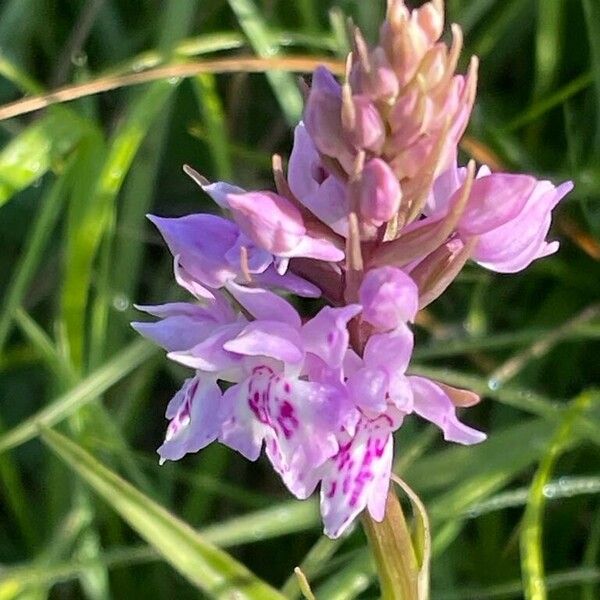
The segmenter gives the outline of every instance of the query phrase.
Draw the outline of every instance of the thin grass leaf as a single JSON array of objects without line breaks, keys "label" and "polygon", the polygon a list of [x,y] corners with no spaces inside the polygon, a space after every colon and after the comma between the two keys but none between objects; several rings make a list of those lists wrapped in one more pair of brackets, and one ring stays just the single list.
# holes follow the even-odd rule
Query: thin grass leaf
[{"label": "thin grass leaf", "polygon": [[[416,360],[425,360],[451,357],[463,354],[476,353],[484,350],[489,351],[500,350],[530,344],[535,342],[545,335],[551,334],[554,330],[544,329],[528,329],[517,332],[503,333],[460,338],[438,340],[415,348],[412,356]],[[563,340],[586,341],[600,338],[600,327],[594,324],[585,324],[570,329],[560,338]]]},{"label": "thin grass leaf", "polygon": [[43,88],[32,78],[25,72],[18,67],[14,62],[10,61],[7,57],[0,54],[0,76],[3,76],[16,86],[23,94],[38,94],[43,92]]},{"label": "thin grass leaf", "polygon": [[[596,508],[585,549],[583,555],[583,567],[594,570],[598,562],[598,554],[600,550],[600,509]],[[584,600],[596,600],[599,580],[587,582],[583,585],[581,599]]]},{"label": "thin grass leaf", "polygon": [[150,544],[162,555],[164,559],[193,585],[215,598],[225,600],[233,597],[251,600],[284,599],[279,593],[257,578],[247,569],[227,554],[208,543],[190,527],[150,499],[98,462],[95,458],[69,439],[51,430],[45,430],[42,434],[43,442],[97,493]]},{"label": "thin grass leaf", "polygon": [[[559,500],[584,495],[600,494],[600,476],[583,477],[571,476],[563,476],[556,481],[551,481],[544,486],[543,495],[548,501]],[[476,518],[489,513],[515,507],[524,506],[527,502],[529,495],[529,487],[523,487],[500,493],[485,500],[471,505],[462,515],[471,518]]]},{"label": "thin grass leaf", "polygon": [[[311,548],[302,561],[299,566],[300,569],[307,579],[310,580],[317,576],[322,569],[333,556],[343,542],[340,538],[333,540],[323,535],[317,541]],[[300,597],[302,593],[296,573],[289,577],[281,588],[282,594],[287,598],[294,600]]]},{"label": "thin grass leaf", "polygon": [[512,132],[538,119],[546,113],[563,104],[568,100],[590,86],[593,82],[593,73],[587,72],[580,75],[553,93],[547,94],[506,124],[503,129],[508,132]]},{"label": "thin grass leaf", "polygon": [[[174,89],[170,82],[157,82],[141,95],[131,107],[113,139],[95,185],[85,181],[73,200],[75,204],[70,220],[65,259],[65,273],[62,295],[62,319],[65,325],[71,358],[75,368],[79,371],[83,369],[86,325],[85,321],[93,264],[101,241],[112,218],[115,198],[119,192],[133,160],[144,138]],[[102,335],[102,328],[97,327],[94,332],[93,348],[97,348],[97,338]],[[97,163],[101,153],[99,148],[92,151],[96,154],[91,160]],[[96,316],[102,324],[106,324],[106,315]]]},{"label": "thin grass leaf", "polygon": [[0,152],[0,207],[8,201],[18,192],[33,184],[49,170],[54,162],[68,153],[81,137],[86,126],[82,120],[65,111],[58,109],[50,112],[25,129],[22,133],[9,142]]},{"label": "thin grass leaf", "polygon": [[[253,0],[227,0],[237,18],[250,43],[259,57],[266,58],[276,56],[280,51],[274,40],[270,29]],[[286,72],[274,71],[266,74],[274,94],[289,125],[293,127],[300,119],[303,105],[302,98],[293,76]]]},{"label": "thin grass leaf", "polygon": [[69,181],[77,162],[76,160],[71,160],[68,166],[53,184],[48,193],[43,195],[41,202],[41,206],[33,223],[29,234],[24,244],[24,250],[15,265],[10,282],[5,289],[2,307],[0,311],[0,353],[3,349],[9,334],[15,310],[22,304],[26,291],[36,272],[61,210]]},{"label": "thin grass leaf", "polygon": [[[436,600],[471,600],[475,598],[479,600],[505,600],[522,598],[523,588],[521,581],[517,580],[484,588],[461,589],[453,591],[441,590],[433,595]],[[546,586],[549,591],[555,591],[591,583],[597,583],[600,579],[600,569],[584,567],[561,572],[549,574],[546,579]]]},{"label": "thin grass leaf", "polygon": [[596,0],[582,0],[587,28],[588,39],[590,50],[590,56],[592,67],[592,73],[594,82],[596,105],[596,127],[595,146],[596,154],[600,153],[600,6]]},{"label": "thin grass leaf", "polygon": [[[35,526],[33,518],[33,508],[29,500],[25,485],[22,479],[22,474],[18,467],[17,463],[8,455],[0,455],[0,492],[4,499],[5,505],[14,517],[24,541],[30,552],[33,551],[39,541],[39,532]],[[0,418],[0,435],[4,432],[5,426]],[[0,598],[3,597],[0,590]]]},{"label": "thin grass leaf", "polygon": [[203,117],[204,124],[207,134],[206,138],[213,163],[216,179],[224,181],[231,181],[233,172],[231,157],[229,146],[227,122],[223,106],[216,88],[216,77],[211,74],[200,74],[193,79],[194,89]]},{"label": "thin grass leaf", "polygon": [[564,408],[561,403],[548,399],[541,395],[531,391],[511,386],[503,386],[493,379],[487,380],[481,377],[443,368],[418,365],[411,366],[411,371],[447,384],[470,389],[483,396],[491,398],[505,404],[529,413],[556,420]]},{"label": "thin grass leaf", "polygon": [[366,548],[364,551],[357,553],[355,557],[345,566],[341,568],[332,576],[316,589],[315,595],[318,599],[329,600],[351,600],[357,597],[371,586],[372,580],[375,574],[375,566]]},{"label": "thin grass leaf", "polygon": [[563,16],[565,7],[565,0],[546,0],[538,2],[537,19],[537,28],[535,40],[536,76],[534,87],[534,93],[536,97],[540,97],[547,93],[551,88],[557,75],[561,56]]},{"label": "thin grass leaf", "polygon": [[44,408],[12,429],[0,436],[0,453],[22,444],[36,437],[41,426],[50,427],[70,416],[85,404],[91,402],[155,354],[156,350],[153,346],[143,340],[136,340],[104,365],[92,373],[70,390],[56,399]]},{"label": "thin grass leaf", "polygon": [[317,502],[313,499],[300,502],[296,501],[283,502],[276,506],[231,519],[226,523],[216,524],[203,529],[203,535],[212,542],[220,546],[226,546],[253,541],[257,541],[267,538],[306,530],[317,526],[320,522],[320,516]]},{"label": "thin grass leaf", "polygon": [[553,437],[548,450],[543,457],[531,484],[528,502],[523,519],[520,538],[521,560],[521,569],[523,581],[523,589],[526,600],[545,600],[547,594],[544,571],[544,565],[542,545],[542,521],[545,502],[544,490],[550,479],[554,466],[560,455],[568,449],[576,433],[575,423],[581,414],[589,408],[592,403],[597,402],[600,396],[592,392],[585,392],[572,402],[562,422]]}]

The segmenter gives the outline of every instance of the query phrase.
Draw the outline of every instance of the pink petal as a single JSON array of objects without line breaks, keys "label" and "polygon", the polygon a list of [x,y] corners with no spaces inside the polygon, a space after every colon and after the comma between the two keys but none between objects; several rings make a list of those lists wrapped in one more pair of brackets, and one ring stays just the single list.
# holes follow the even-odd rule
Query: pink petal
[{"label": "pink petal", "polygon": [[184,351],[169,352],[168,358],[189,367],[208,372],[218,373],[220,378],[224,378],[223,373],[241,366],[241,356],[224,350],[224,344],[237,336],[246,325],[247,321],[243,320],[233,324],[221,326],[211,335],[195,346]]},{"label": "pink petal", "polygon": [[301,320],[299,315],[295,308],[283,298],[274,293],[259,287],[248,287],[233,283],[229,283],[226,288],[238,302],[250,313],[257,319],[262,320],[276,320],[288,324],[291,328],[299,329],[301,325]]},{"label": "pink petal", "polygon": [[288,363],[299,364],[302,360],[304,355],[301,338],[298,330],[285,323],[274,321],[262,320],[251,322],[241,331],[238,336],[224,343],[223,348],[227,351],[242,355],[253,356],[267,356]]},{"label": "pink petal", "polygon": [[335,434],[344,416],[340,410],[339,390],[334,387],[285,378],[266,365],[256,367],[249,378],[240,384],[229,389],[226,393],[231,410],[231,418],[224,424],[220,441],[255,459],[264,438],[266,446],[266,452],[274,467],[290,490],[299,497],[304,498],[311,494],[318,480],[312,472],[337,452],[338,446]]},{"label": "pink petal", "polygon": [[204,379],[197,376],[191,379],[186,380],[183,387],[170,402],[167,411],[167,416],[170,420],[165,441],[158,450],[162,463],[166,460],[178,460],[188,453],[196,452],[206,446],[217,438],[221,427],[221,423],[218,416],[222,393],[213,379]]},{"label": "pink petal", "polygon": [[302,327],[302,336],[305,350],[318,356],[330,367],[339,367],[342,363],[348,347],[349,339],[347,328],[348,322],[361,311],[361,306],[355,304],[339,308],[325,307],[313,318]]},{"label": "pink petal", "polygon": [[398,268],[386,266],[369,270],[362,283],[359,292],[360,302],[363,306],[363,318],[368,322],[383,331],[394,329],[402,323],[414,320],[418,309],[418,289],[411,277]]},{"label": "pink petal", "polygon": [[243,194],[231,194],[227,196],[227,201],[232,212],[234,218],[246,235],[250,238],[260,247],[273,254],[280,254],[291,251],[298,245],[305,235],[306,231],[299,211],[286,199],[274,193],[267,191],[263,192],[250,192]]},{"label": "pink petal", "polygon": [[[518,215],[525,205],[536,184],[535,178],[525,175],[495,173],[474,181],[469,200],[466,208],[461,218],[458,229],[462,235],[479,235],[492,230],[506,223]],[[460,189],[454,194],[459,195]]]},{"label": "pink petal", "polygon": [[391,433],[401,424],[402,418],[399,414],[389,415],[385,414],[372,421],[365,418],[358,424],[356,435],[341,444],[338,454],[324,465],[321,487],[321,511],[325,527],[325,534],[332,538],[337,538],[346,530],[353,520],[367,505],[374,519],[381,520],[383,516],[389,483],[393,453],[393,440]]},{"label": "pink petal", "polygon": [[161,218],[151,215],[147,216],[158,228],[174,256],[179,256],[179,262],[183,269],[196,281],[211,288],[219,288],[227,281],[232,279],[238,274],[225,259],[226,252],[235,244],[239,234],[239,229],[235,224],[223,218],[214,215],[204,214],[193,214],[184,217],[176,218]]},{"label": "pink petal", "polygon": [[499,272],[515,272],[524,269],[534,260],[548,255],[557,249],[557,244],[548,245],[545,241],[551,222],[551,211],[556,205],[573,187],[571,182],[567,182],[555,188],[549,181],[539,181],[522,211],[511,221],[500,227],[481,236],[478,241],[473,254],[473,259],[486,268]]},{"label": "pink petal", "polygon": [[461,423],[456,416],[456,408],[449,397],[441,388],[429,379],[415,376],[410,376],[409,380],[414,394],[414,410],[418,415],[435,424],[443,431],[445,440],[468,445],[478,443],[486,439],[485,434]]},{"label": "pink petal", "polygon": [[365,365],[369,367],[381,367],[385,368],[390,372],[402,374],[405,372],[411,357],[413,346],[413,334],[407,326],[402,324],[394,330],[386,333],[372,335],[366,343],[363,355]]}]

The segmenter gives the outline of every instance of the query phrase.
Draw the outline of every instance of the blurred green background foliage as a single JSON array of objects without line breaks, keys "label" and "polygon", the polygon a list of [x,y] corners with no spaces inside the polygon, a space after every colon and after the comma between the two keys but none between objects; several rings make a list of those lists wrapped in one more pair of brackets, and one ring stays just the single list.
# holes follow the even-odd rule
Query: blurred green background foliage
[{"label": "blurred green background foliage", "polygon": [[[300,563],[319,599],[375,598],[378,590],[361,528],[337,543],[323,538],[315,501],[294,502],[263,460],[253,465],[217,444],[178,463],[159,467],[155,450],[163,437],[165,405],[187,375],[129,329],[135,302],[150,304],[183,297],[172,281],[170,255],[144,216],[149,210],[166,217],[215,209],[180,169],[187,162],[211,179],[224,179],[249,188],[271,188],[271,153],[289,154],[293,122],[302,114],[296,75],[287,72],[203,74],[182,79],[176,76],[177,65],[218,58],[264,57],[340,58],[345,53],[344,15],[351,15],[372,41],[385,10],[384,0],[1,0],[0,5],[0,105],[55,89],[173,65],[175,75],[80,98],[0,122],[0,599],[85,598],[228,598],[235,589],[246,598],[268,598],[300,596],[291,570]],[[531,172],[556,182],[573,179],[576,189],[558,209],[552,235],[562,243],[559,253],[514,276],[496,275],[471,266],[419,320],[413,369],[476,390],[486,398],[466,419],[490,433],[489,441],[475,448],[452,447],[424,425],[409,419],[397,435],[397,471],[423,497],[433,523],[432,598],[440,600],[540,597],[540,584],[552,599],[600,597],[600,396],[598,392],[600,318],[600,5],[597,0],[448,0],[448,21],[460,23],[465,34],[464,62],[474,53],[481,59],[479,95],[463,152],[498,169]]]}]

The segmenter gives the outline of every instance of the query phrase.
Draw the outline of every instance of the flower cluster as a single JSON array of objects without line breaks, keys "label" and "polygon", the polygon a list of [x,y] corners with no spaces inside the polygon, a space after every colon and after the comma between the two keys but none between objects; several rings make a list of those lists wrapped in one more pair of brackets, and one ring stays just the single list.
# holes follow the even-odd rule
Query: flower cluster
[{"label": "flower cluster", "polygon": [[[393,434],[412,413],[438,425],[447,441],[470,444],[482,441],[486,435],[459,422],[455,409],[477,403],[475,394],[407,373],[413,347],[411,324],[419,310],[439,297],[470,258],[489,270],[512,273],[557,250],[557,242],[546,243],[553,208],[571,188],[570,182],[557,187],[527,175],[492,173],[487,167],[457,166],[457,145],[467,125],[474,99],[477,62],[472,60],[467,76],[454,74],[461,47],[461,30],[454,25],[451,48],[439,41],[444,25],[442,0],[434,0],[411,12],[401,0],[389,0],[387,17],[381,29],[379,45],[370,49],[356,29],[343,85],[322,67],[315,71],[306,105],[304,122],[297,125],[286,177],[276,156],[274,162],[275,191],[247,192],[226,182],[210,183],[187,166],[186,171],[231,218],[200,213],[172,219],[151,217],[173,254],[175,279],[199,301],[139,307],[160,320],[134,323],[136,330],[167,349],[169,358],[195,370],[167,407],[168,429],[159,453],[161,460],[176,460],[217,440],[255,461],[263,450],[288,489],[298,498],[306,498],[319,486],[325,533],[337,538],[365,507],[375,520],[383,519],[392,466]],[[305,320],[278,291],[302,297],[322,297],[324,306],[314,317]]]}]

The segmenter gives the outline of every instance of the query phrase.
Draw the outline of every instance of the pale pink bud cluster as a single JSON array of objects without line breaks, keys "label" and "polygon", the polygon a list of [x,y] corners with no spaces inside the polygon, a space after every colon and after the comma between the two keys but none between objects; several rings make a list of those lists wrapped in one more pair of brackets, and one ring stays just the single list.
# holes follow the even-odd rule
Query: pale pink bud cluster
[{"label": "pale pink bud cluster", "polygon": [[379,44],[369,49],[359,29],[353,30],[353,50],[349,58],[346,79],[341,87],[324,69],[316,70],[305,114],[306,127],[320,153],[330,168],[338,168],[350,177],[355,172],[357,157],[363,152],[366,158],[365,167],[374,156],[387,165],[399,188],[398,205],[394,215],[402,225],[414,220],[420,213],[434,179],[451,165],[459,139],[465,131],[475,98],[478,61],[473,57],[466,76],[454,74],[462,47],[462,33],[458,26],[452,25],[452,43],[450,47],[440,41],[444,26],[443,0],[435,0],[411,11],[405,5],[404,0],[389,0],[386,20],[381,27]]}]

